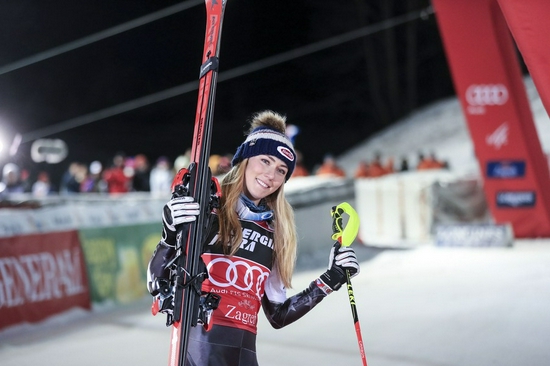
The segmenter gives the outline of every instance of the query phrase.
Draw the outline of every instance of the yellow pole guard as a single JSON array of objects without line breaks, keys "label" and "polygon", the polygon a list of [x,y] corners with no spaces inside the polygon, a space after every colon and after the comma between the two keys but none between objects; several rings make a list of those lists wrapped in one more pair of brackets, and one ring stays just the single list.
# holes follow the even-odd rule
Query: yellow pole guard
[{"label": "yellow pole guard", "polygon": [[[333,218],[333,223],[332,227],[333,231],[332,239],[338,241],[343,246],[350,246],[353,242],[358,234],[360,222],[358,214],[352,206],[348,202],[344,202],[336,206],[332,207],[331,215]],[[344,229],[342,215],[344,212],[350,217]]]}]

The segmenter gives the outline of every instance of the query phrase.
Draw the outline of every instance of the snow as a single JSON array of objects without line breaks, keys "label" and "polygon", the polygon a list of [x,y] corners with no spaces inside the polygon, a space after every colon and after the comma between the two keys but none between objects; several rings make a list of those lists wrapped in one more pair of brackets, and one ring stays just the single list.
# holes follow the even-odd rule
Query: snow
[{"label": "snow", "polygon": [[[425,246],[410,250],[388,250],[361,264],[361,273],[352,280],[357,309],[368,365],[385,366],[485,366],[546,365],[550,357],[550,350],[546,344],[550,336],[550,312],[545,308],[550,301],[550,240],[520,240],[510,248],[457,248]],[[164,316],[151,317],[149,298],[114,310],[95,312],[86,317],[77,314],[67,315],[67,324],[61,324],[62,317],[19,332],[0,333],[0,356],[3,366],[37,365],[66,366],[124,365],[145,366],[167,363],[170,331],[164,325]],[[298,365],[360,365],[361,361],[347,294],[342,290],[332,294],[302,319],[280,330],[271,329],[264,317],[260,316],[257,350],[261,366]],[[320,273],[319,269],[297,273],[290,294],[303,290]]]}]

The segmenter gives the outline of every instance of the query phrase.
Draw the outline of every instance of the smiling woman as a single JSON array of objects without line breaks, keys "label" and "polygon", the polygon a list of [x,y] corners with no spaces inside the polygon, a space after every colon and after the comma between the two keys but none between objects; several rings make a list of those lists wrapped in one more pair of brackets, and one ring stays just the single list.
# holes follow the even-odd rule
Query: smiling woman
[{"label": "smiling woman", "polygon": [[[290,288],[297,252],[297,236],[293,210],[284,194],[284,186],[294,170],[296,155],[292,144],[285,134],[286,118],[272,111],[263,111],[253,115],[247,137],[237,150],[232,161],[232,168],[222,179],[220,205],[209,216],[212,220],[204,240],[201,244],[204,267],[207,274],[201,286],[203,302],[207,303],[211,297],[216,297],[220,303],[199,313],[203,326],[191,327],[185,365],[257,365],[256,340],[258,314],[262,308],[270,324],[276,329],[289,325],[306,314],[329,294],[339,289],[346,281],[346,270],[355,276],[360,270],[354,250],[335,243],[329,253],[329,268],[298,294],[287,298],[286,288]],[[200,206],[191,196],[176,197],[168,202],[163,211],[164,231],[148,268],[148,289],[162,304],[161,311],[170,312],[173,307],[163,305],[170,302],[170,264],[176,254],[176,227],[181,227],[184,236],[190,222],[196,221]]]}]

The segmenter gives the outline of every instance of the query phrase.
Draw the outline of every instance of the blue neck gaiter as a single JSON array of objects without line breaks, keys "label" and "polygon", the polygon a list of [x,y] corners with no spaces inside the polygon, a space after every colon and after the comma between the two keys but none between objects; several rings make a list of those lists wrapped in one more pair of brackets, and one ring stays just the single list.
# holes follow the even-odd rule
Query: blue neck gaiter
[{"label": "blue neck gaiter", "polygon": [[268,208],[264,200],[260,201],[258,206],[247,197],[241,193],[240,200],[237,205],[237,212],[240,218],[248,220],[257,221],[265,221],[270,220],[274,217],[273,211]]}]

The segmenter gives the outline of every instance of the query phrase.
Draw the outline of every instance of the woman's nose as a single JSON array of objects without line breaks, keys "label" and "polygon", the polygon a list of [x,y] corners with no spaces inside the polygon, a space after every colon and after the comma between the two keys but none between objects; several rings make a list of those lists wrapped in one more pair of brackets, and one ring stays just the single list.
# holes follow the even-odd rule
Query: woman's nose
[{"label": "woman's nose", "polygon": [[275,175],[275,168],[271,167],[268,167],[265,172],[266,176],[270,179],[273,180]]}]

